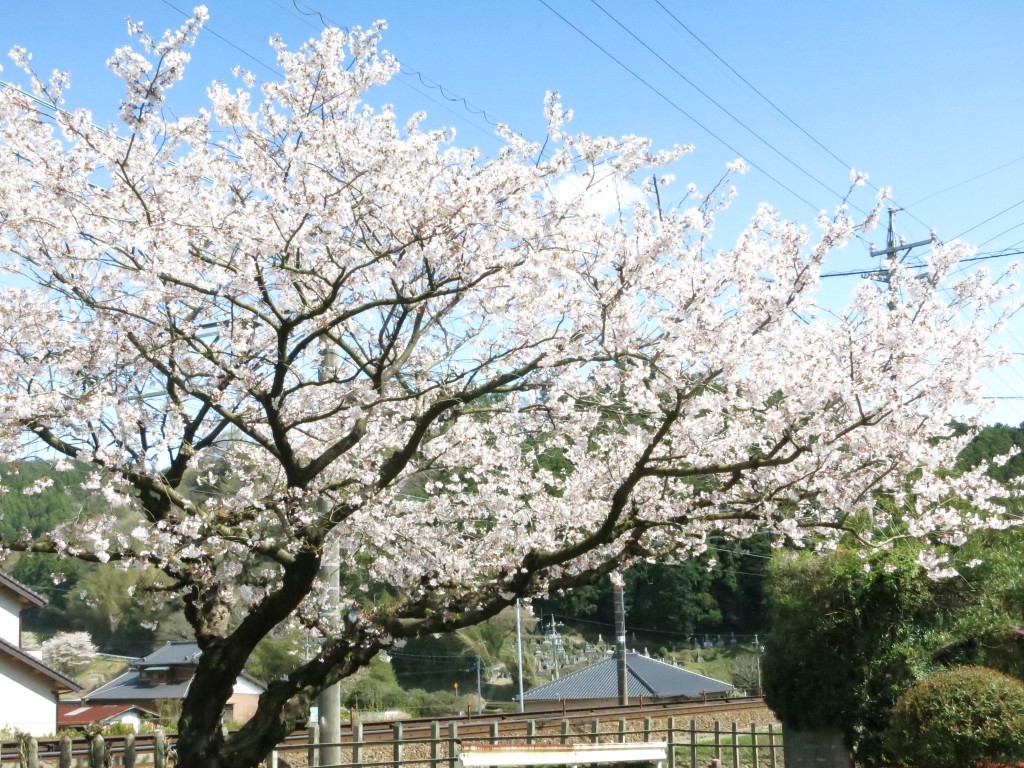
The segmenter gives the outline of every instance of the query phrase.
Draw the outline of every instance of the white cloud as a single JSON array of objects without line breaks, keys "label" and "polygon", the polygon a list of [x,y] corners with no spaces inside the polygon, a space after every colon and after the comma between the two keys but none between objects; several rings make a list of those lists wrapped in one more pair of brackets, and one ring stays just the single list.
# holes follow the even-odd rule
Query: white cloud
[{"label": "white cloud", "polygon": [[556,200],[563,202],[581,200],[583,207],[587,212],[597,214],[604,218],[629,209],[644,197],[642,190],[637,186],[610,173],[596,178],[589,175],[576,174],[563,177],[552,186],[551,191]]}]

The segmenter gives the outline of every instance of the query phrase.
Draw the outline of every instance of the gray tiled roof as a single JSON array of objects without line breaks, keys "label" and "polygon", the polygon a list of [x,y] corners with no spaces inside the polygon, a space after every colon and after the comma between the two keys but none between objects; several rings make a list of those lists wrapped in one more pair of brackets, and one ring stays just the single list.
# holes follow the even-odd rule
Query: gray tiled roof
[{"label": "gray tiled roof", "polygon": [[139,671],[132,668],[99,688],[87,694],[82,699],[88,703],[110,701],[149,701],[159,699],[183,699],[187,692],[192,678],[183,681],[171,683],[157,683],[140,680]]},{"label": "gray tiled roof", "polygon": [[176,641],[167,643],[136,663],[141,667],[160,666],[196,666],[201,652],[197,643],[190,641]]},{"label": "gray tiled roof", "polygon": [[[152,677],[157,668],[164,669],[186,667],[194,672],[201,654],[197,643],[188,641],[176,641],[167,643],[147,656],[134,662],[130,668],[114,679],[83,697],[86,702],[118,701],[148,701],[158,699],[182,699],[187,694],[192,678],[180,679],[183,675],[181,670],[166,673],[178,679],[173,682],[164,682],[159,679],[163,675]],[[240,676],[260,688],[265,688],[263,683],[243,672]],[[141,670],[150,670],[147,679],[142,679]]]},{"label": "gray tiled roof", "polygon": [[0,588],[3,588],[17,596],[22,603],[26,605],[43,606],[48,603],[47,599],[20,582],[5,574],[0,573]]},{"label": "gray tiled roof", "polygon": [[[733,691],[735,686],[635,653],[627,653],[627,689],[630,697],[641,696],[646,698],[667,697],[699,698],[705,694],[721,694]],[[609,658],[526,692],[523,697],[525,701],[548,701],[614,698],[618,696],[617,662],[615,658]]]}]

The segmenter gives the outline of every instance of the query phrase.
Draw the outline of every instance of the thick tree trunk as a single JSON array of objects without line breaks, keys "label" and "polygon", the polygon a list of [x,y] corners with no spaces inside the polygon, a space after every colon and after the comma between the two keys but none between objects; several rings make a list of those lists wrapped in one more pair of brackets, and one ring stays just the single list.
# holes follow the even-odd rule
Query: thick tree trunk
[{"label": "thick tree trunk", "polygon": [[216,658],[217,654],[204,652],[200,659],[199,666],[184,701],[178,729],[179,735],[177,746],[177,766],[184,768],[206,766],[213,768],[220,763],[215,758],[223,751],[224,739],[222,728],[222,717],[226,703],[232,694],[237,672]]},{"label": "thick tree trunk", "polygon": [[[215,599],[202,601],[196,593],[186,599],[186,615],[199,638],[207,634],[197,669],[184,702],[179,723],[178,768],[254,768],[291,729],[294,713],[289,710],[288,703],[298,692],[291,689],[283,690],[272,684],[261,698],[260,708],[250,725],[226,738],[222,729],[222,716],[237,679],[257,643],[290,614],[309,592],[319,569],[319,555],[313,552],[305,552],[296,556],[293,563],[284,571],[281,587],[267,596],[226,638],[214,639],[208,633],[220,631],[218,612],[225,610],[223,623],[227,623],[226,607]],[[315,689],[323,683],[322,678],[311,681],[309,688]]]},{"label": "thick tree trunk", "polygon": [[[256,768],[272,749],[301,723],[292,717],[298,708],[306,712],[315,693],[312,689],[299,693],[296,707],[272,706],[262,712],[246,727],[230,734],[225,738],[221,729],[220,716],[223,706],[213,702],[213,697],[203,694],[208,688],[194,685],[188,696],[199,700],[188,707],[189,720],[184,709],[180,723],[176,768]],[[280,703],[280,692],[271,690],[266,694]]]}]

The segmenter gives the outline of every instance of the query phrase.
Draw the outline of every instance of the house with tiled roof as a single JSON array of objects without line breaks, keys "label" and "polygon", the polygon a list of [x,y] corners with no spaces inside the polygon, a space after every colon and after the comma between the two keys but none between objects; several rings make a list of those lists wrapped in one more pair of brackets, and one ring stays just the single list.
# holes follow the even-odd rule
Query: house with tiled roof
[{"label": "house with tiled roof", "polygon": [[[628,699],[632,703],[642,700],[679,701],[725,698],[735,690],[733,685],[636,653],[626,653]],[[617,659],[611,657],[527,691],[523,696],[524,708],[528,711],[548,710],[563,707],[567,709],[612,706],[619,704]]]},{"label": "house with tiled roof", "polygon": [[57,709],[59,697],[62,693],[80,691],[81,687],[76,682],[47,666],[36,656],[22,649],[20,642],[21,632],[21,614],[24,609],[44,606],[47,600],[26,586],[4,574],[0,574],[0,728],[16,729],[37,736],[55,734],[57,730]]},{"label": "house with tiled roof", "polygon": [[[180,641],[168,643],[147,656],[132,663],[121,675],[82,697],[86,704],[133,704],[153,708],[159,700],[183,700],[188,691],[197,668],[201,651],[195,642]],[[226,721],[244,722],[254,714],[261,694],[265,689],[262,683],[243,673],[236,680],[233,694],[228,702],[224,716]]]},{"label": "house with tiled roof", "polygon": [[159,719],[157,711],[131,704],[109,704],[87,705],[80,702],[59,703],[57,718],[58,730],[73,729],[84,729],[92,725],[104,726],[114,724],[128,724],[137,732],[142,722],[157,722]]}]

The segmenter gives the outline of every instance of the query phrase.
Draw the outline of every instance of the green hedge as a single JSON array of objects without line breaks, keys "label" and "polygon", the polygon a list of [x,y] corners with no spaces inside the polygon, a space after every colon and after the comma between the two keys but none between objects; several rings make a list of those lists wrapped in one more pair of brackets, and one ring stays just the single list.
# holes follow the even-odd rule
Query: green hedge
[{"label": "green hedge", "polygon": [[890,761],[922,768],[974,768],[979,764],[1017,765],[1024,760],[1024,683],[994,670],[981,667],[961,667],[934,673],[920,681],[898,698],[892,710],[889,727],[885,735],[883,748]]}]

